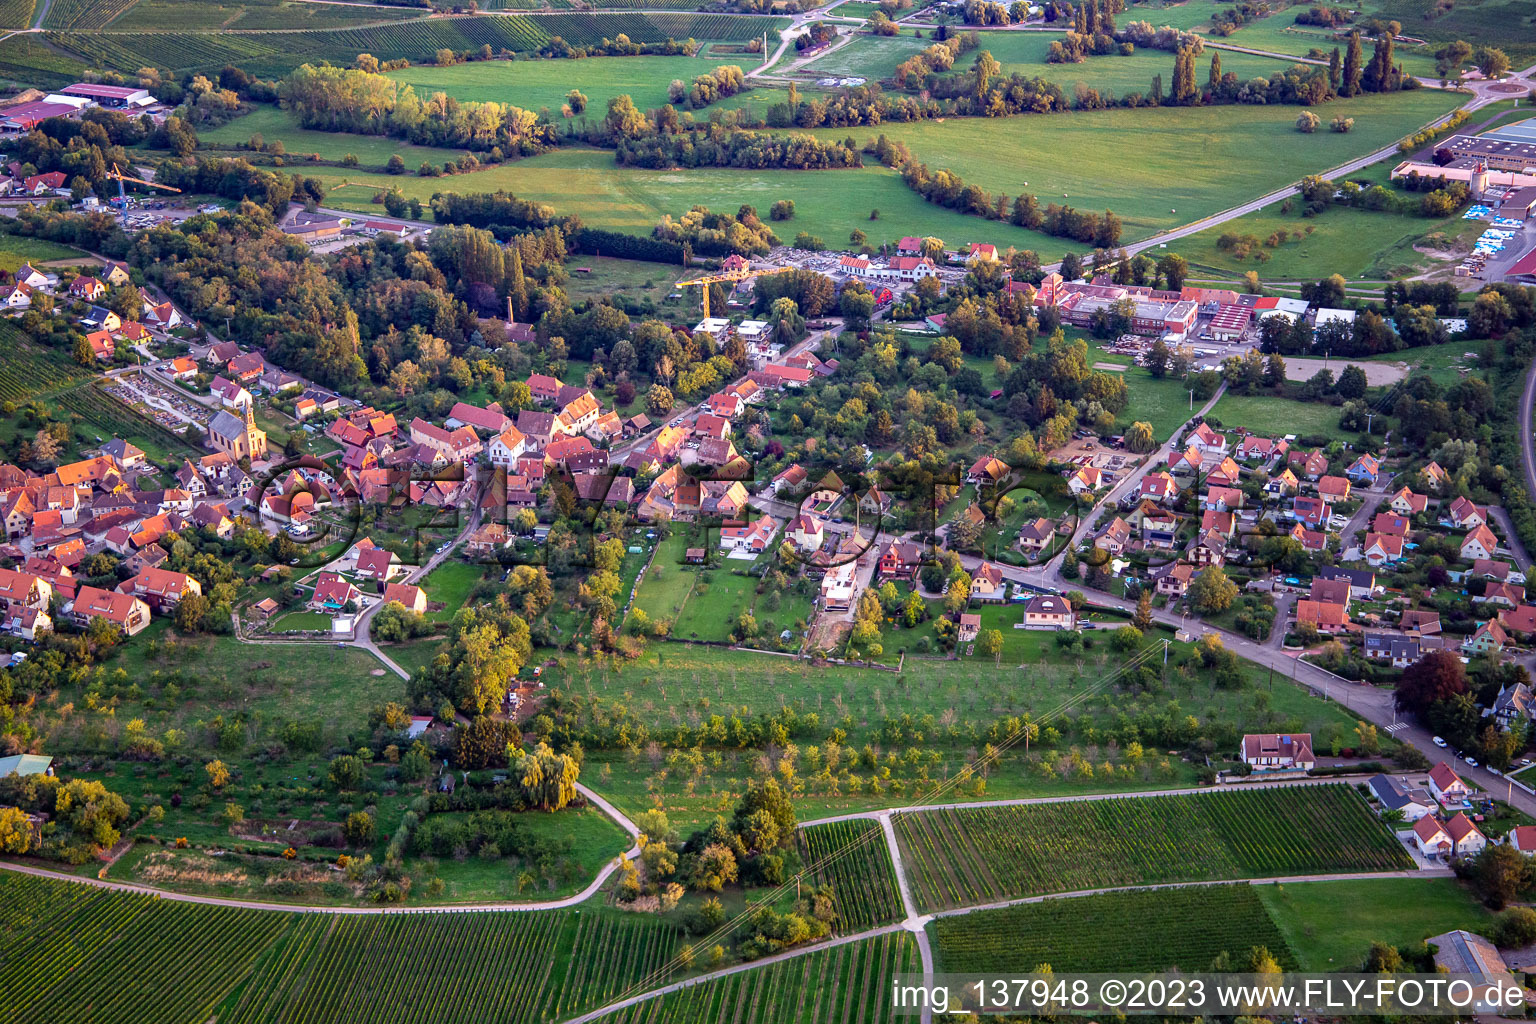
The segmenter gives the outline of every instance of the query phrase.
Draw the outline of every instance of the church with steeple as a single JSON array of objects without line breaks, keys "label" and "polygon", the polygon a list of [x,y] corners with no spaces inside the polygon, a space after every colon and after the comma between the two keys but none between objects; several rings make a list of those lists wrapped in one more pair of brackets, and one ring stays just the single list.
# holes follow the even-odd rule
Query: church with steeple
[{"label": "church with steeple", "polygon": [[248,456],[253,461],[265,459],[268,452],[267,434],[256,426],[253,414],[253,403],[248,402],[239,408],[239,414],[225,410],[218,411],[209,422],[207,434],[208,443],[217,451],[225,453],[237,461]]}]

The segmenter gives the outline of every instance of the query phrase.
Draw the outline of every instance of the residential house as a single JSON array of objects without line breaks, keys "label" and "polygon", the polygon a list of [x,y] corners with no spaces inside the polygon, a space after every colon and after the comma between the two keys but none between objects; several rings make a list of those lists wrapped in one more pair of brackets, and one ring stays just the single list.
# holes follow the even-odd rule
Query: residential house
[{"label": "residential house", "polygon": [[831,612],[843,612],[852,608],[857,598],[859,590],[857,578],[857,559],[848,559],[828,569],[821,582],[818,599],[823,610]]},{"label": "residential house", "polygon": [[1478,626],[1474,634],[1461,644],[1461,650],[1470,655],[1497,653],[1508,643],[1508,636],[1497,621],[1491,619]]},{"label": "residential house", "polygon": [[1490,529],[1485,525],[1477,525],[1464,538],[1460,547],[1460,555],[1463,560],[1491,559],[1497,548],[1497,539]]},{"label": "residential house", "polygon": [[1292,468],[1298,470],[1301,476],[1312,481],[1316,481],[1326,474],[1329,465],[1327,457],[1319,449],[1315,449],[1311,452],[1305,453],[1297,451],[1290,452],[1289,463]]},{"label": "residential house", "polygon": [[1536,634],[1536,605],[1523,604],[1515,609],[1501,612],[1498,617],[1501,626],[1510,633],[1515,633],[1527,638]]},{"label": "residential house", "polygon": [[1298,601],[1295,614],[1297,625],[1311,625],[1319,634],[1330,635],[1346,631],[1349,625],[1347,609],[1341,604],[1303,599]]},{"label": "residential house", "polygon": [[1430,791],[1440,803],[1448,805],[1458,805],[1467,799],[1471,792],[1470,788],[1445,761],[1441,761],[1432,768],[1428,776]]},{"label": "residential house", "polygon": [[1023,628],[1034,629],[1073,630],[1076,624],[1075,615],[1071,605],[1065,598],[1053,595],[1040,595],[1032,598],[1025,604],[1023,623]]},{"label": "residential house", "polygon": [[721,526],[719,544],[721,550],[747,553],[758,555],[767,550],[778,528],[778,522],[770,517],[761,517],[747,523],[727,523]]},{"label": "residential house", "polygon": [[1432,461],[1423,467],[1419,472],[1429,484],[1439,490],[1443,490],[1450,482],[1450,475],[1436,462]]},{"label": "residential house", "polygon": [[1380,467],[1379,462],[1375,456],[1368,453],[1363,453],[1345,470],[1345,475],[1357,485],[1367,487],[1374,486],[1380,474]]},{"label": "residential house", "polygon": [[1529,857],[1536,853],[1536,825],[1518,825],[1510,830],[1505,837],[1505,843]]},{"label": "residential house", "polygon": [[1452,851],[1455,857],[1472,857],[1483,851],[1487,844],[1487,839],[1464,812],[1459,812],[1445,823],[1445,830],[1452,843]]},{"label": "residential house", "polygon": [[1536,704],[1530,687],[1523,681],[1502,687],[1490,710],[1491,715],[1502,729],[1508,729],[1512,724],[1529,722],[1536,718]]},{"label": "residential house", "polygon": [[1376,533],[1366,534],[1362,547],[1362,556],[1367,563],[1375,569],[1401,561],[1404,549],[1404,538],[1399,535]]},{"label": "residential house", "polygon": [[1244,501],[1244,494],[1240,489],[1223,486],[1210,486],[1202,500],[1201,509],[1207,511],[1227,512],[1242,509]]},{"label": "residential house", "polygon": [[958,642],[964,644],[974,642],[980,630],[981,624],[981,618],[979,614],[969,613],[962,613],[959,617],[957,635]]},{"label": "residential house", "polygon": [[1288,536],[1300,543],[1304,551],[1311,553],[1321,552],[1327,550],[1327,534],[1319,531],[1307,529],[1302,523],[1296,523],[1292,528]]},{"label": "residential house", "polygon": [[68,293],[71,297],[78,298],[93,302],[98,300],[107,294],[108,288],[102,281],[93,276],[83,275],[73,280],[68,289]]},{"label": "residential house", "polygon": [[1449,858],[1454,848],[1453,841],[1439,820],[1432,816],[1426,815],[1415,820],[1413,826],[1414,842],[1420,854],[1428,858]]},{"label": "residential house", "polygon": [[1310,732],[1287,734],[1247,734],[1243,737],[1241,749],[1241,760],[1257,771],[1293,770],[1311,770],[1316,764]]},{"label": "residential house", "polygon": [[1153,571],[1156,592],[1166,596],[1173,600],[1181,599],[1185,594],[1196,573],[1195,567],[1189,563],[1181,562]]},{"label": "residential house", "polygon": [[1055,525],[1049,520],[1042,517],[1037,517],[1023,525],[1019,533],[1018,544],[1023,551],[1031,555],[1036,555],[1047,548],[1055,537]]},{"label": "residential house", "polygon": [[1429,636],[1438,635],[1441,631],[1441,625],[1438,611],[1430,610],[1419,610],[1415,609],[1402,612],[1399,618],[1399,627],[1403,630],[1416,632],[1422,636]]},{"label": "residential house", "polygon": [[1139,484],[1138,493],[1139,498],[1165,504],[1171,502],[1178,496],[1179,488],[1170,475],[1163,472],[1153,472],[1143,476]]},{"label": "residential house", "polygon": [[152,616],[147,602],[131,595],[82,585],[64,610],[66,616],[78,626],[85,628],[94,620],[100,619],[119,629],[127,636],[134,636],[148,625]]},{"label": "residential house", "polygon": [[47,611],[53,594],[53,586],[48,580],[28,572],[0,568],[0,603],[7,605],[16,605],[30,609]]},{"label": "residential house", "polygon": [[451,430],[466,426],[487,434],[499,434],[512,426],[512,420],[503,413],[498,403],[491,403],[489,407],[483,408],[464,402],[456,402],[445,421],[445,426]]},{"label": "residential house", "polygon": [[1208,531],[1214,531],[1226,540],[1230,541],[1236,528],[1236,518],[1233,512],[1212,509],[1208,509],[1202,513],[1201,525],[1200,529],[1202,534]]},{"label": "residential house", "polygon": [[990,455],[979,458],[972,466],[967,476],[968,482],[978,487],[994,484],[1008,476],[1010,471],[1009,466],[995,456]]},{"label": "residential house", "polygon": [[1131,521],[1139,527],[1141,539],[1145,546],[1163,548],[1173,548],[1177,542],[1179,519],[1177,514],[1144,500],[1132,514]]},{"label": "residential house", "polygon": [[202,596],[201,587],[197,580],[186,574],[157,568],[145,568],[135,576],[118,585],[117,591],[142,599],[155,611],[168,611],[175,608],[188,594]]},{"label": "residential house", "polygon": [[878,568],[878,574],[882,579],[893,578],[911,578],[923,562],[924,550],[922,545],[912,541],[892,540],[882,552]]},{"label": "residential house", "polygon": [[1256,461],[1266,466],[1285,456],[1289,450],[1289,442],[1250,434],[1244,436],[1238,444],[1235,451],[1236,457],[1243,461]]},{"label": "residential house", "polygon": [[1324,476],[1317,481],[1316,486],[1318,494],[1322,499],[1330,504],[1334,504],[1349,500],[1351,485],[1348,478],[1339,476]]},{"label": "residential house", "polygon": [[1431,796],[1421,788],[1409,785],[1405,780],[1382,774],[1374,776],[1369,780],[1368,785],[1382,809],[1400,812],[1404,821],[1411,823],[1434,813],[1436,806]]},{"label": "residential house", "polygon": [[1379,512],[1372,518],[1371,532],[1396,536],[1405,538],[1408,533],[1410,524],[1407,518],[1394,512]]},{"label": "residential house", "polygon": [[1212,565],[1219,566],[1224,565],[1227,549],[1227,539],[1218,530],[1207,530],[1200,533],[1186,549],[1186,558],[1196,566],[1203,567]]},{"label": "residential house", "polygon": [[1116,516],[1100,535],[1096,542],[1097,546],[1112,556],[1118,556],[1124,553],[1130,543],[1132,532],[1130,527],[1123,518]]},{"label": "residential house", "polygon": [[1319,602],[1341,604],[1347,612],[1353,596],[1348,580],[1333,578],[1319,577],[1312,579],[1308,595],[1309,599]]},{"label": "residential house", "polygon": [[1291,517],[1311,528],[1326,527],[1332,513],[1331,505],[1323,498],[1299,495],[1292,499]]},{"label": "residential house", "polygon": [[172,331],[183,324],[184,318],[170,301],[158,304],[144,303],[142,320],[147,324],[162,331]]},{"label": "residential house", "polygon": [[1073,495],[1080,495],[1086,493],[1091,493],[1103,484],[1103,475],[1101,470],[1092,466],[1081,466],[1068,479],[1067,487]]},{"label": "residential house", "polygon": [[510,471],[524,454],[527,447],[527,440],[516,427],[509,426],[488,442],[485,449],[488,459],[492,465]]},{"label": "residential house", "polygon": [[572,473],[586,473],[604,470],[608,467],[608,452],[595,448],[585,436],[560,438],[553,441],[544,448],[546,463],[552,466],[557,464],[562,465]]},{"label": "residential house", "polygon": [[1490,582],[1485,585],[1482,593],[1473,597],[1473,603],[1491,605],[1512,609],[1520,606],[1524,601],[1525,594],[1523,589],[1512,584],[1500,582]]},{"label": "residential house", "polygon": [[1368,660],[1388,663],[1397,668],[1403,668],[1418,661],[1421,655],[1421,643],[1418,637],[1392,631],[1368,631],[1363,634],[1363,655]]},{"label": "residential house", "polygon": [[1200,451],[1192,446],[1182,451],[1172,449],[1167,457],[1167,470],[1177,477],[1183,478],[1198,472],[1203,464],[1203,460]]},{"label": "residential house", "polygon": [[1001,601],[1005,595],[1006,585],[1001,570],[991,562],[982,561],[972,573],[972,581],[970,595],[972,599],[980,601]]},{"label": "residential house", "polygon": [[1206,481],[1208,485],[1228,487],[1236,487],[1241,481],[1241,467],[1228,455],[1222,458],[1206,475]]},{"label": "residential house", "polygon": [[1279,474],[1269,479],[1263,487],[1263,493],[1272,496],[1293,496],[1299,492],[1299,482],[1291,468],[1286,468]]},{"label": "residential house", "polygon": [[1350,569],[1329,566],[1319,570],[1318,575],[1326,579],[1343,579],[1349,582],[1351,596],[1358,599],[1369,599],[1377,592],[1376,575],[1372,570]]},{"label": "residential house", "polygon": [[1202,422],[1194,429],[1189,438],[1190,444],[1201,452],[1203,456],[1220,459],[1227,455],[1229,448],[1228,440],[1225,435],[1217,432],[1207,424]]},{"label": "residential house", "polygon": [[1392,511],[1400,516],[1409,517],[1422,513],[1427,509],[1429,500],[1427,496],[1413,492],[1410,488],[1404,486],[1389,500],[1389,506]]},{"label": "residential house", "polygon": [[398,602],[410,611],[419,614],[426,614],[428,603],[424,592],[419,586],[391,582],[385,585],[382,599],[385,604]]},{"label": "residential house", "polygon": [[321,572],[318,576],[314,591],[306,605],[311,609],[322,612],[337,613],[345,610],[350,606],[356,606],[360,601],[363,594],[349,581],[335,572]]},{"label": "residential house", "polygon": [[1471,529],[1486,525],[1487,521],[1486,509],[1480,507],[1464,497],[1458,497],[1450,505],[1447,511],[1447,517],[1450,524],[1459,529]]}]

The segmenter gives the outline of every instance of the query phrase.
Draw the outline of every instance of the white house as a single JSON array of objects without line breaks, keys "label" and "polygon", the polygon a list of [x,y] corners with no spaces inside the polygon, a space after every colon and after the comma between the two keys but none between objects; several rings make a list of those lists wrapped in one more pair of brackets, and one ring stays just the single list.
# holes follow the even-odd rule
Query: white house
[{"label": "white house", "polygon": [[1465,800],[1471,790],[1447,763],[1443,761],[1434,766],[1429,775],[1429,783],[1431,792],[1440,803],[1458,804]]}]

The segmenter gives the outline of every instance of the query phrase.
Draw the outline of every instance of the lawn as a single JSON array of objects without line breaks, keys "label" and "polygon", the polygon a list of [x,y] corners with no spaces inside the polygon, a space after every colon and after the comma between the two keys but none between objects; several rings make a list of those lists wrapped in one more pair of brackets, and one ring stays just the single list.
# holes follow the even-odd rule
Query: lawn
[{"label": "lawn", "polygon": [[696,567],[684,565],[684,554],[691,543],[684,530],[680,530],[662,541],[636,593],[634,606],[643,609],[655,622],[666,620],[676,622],[695,585],[698,575]]},{"label": "lawn", "polygon": [[[641,111],[654,109],[668,103],[668,85],[675,79],[691,86],[693,79],[722,65],[736,65],[750,71],[760,60],[755,54],[705,58],[679,56],[591,57],[578,60],[526,60],[478,62],[442,67],[425,64],[388,73],[391,78],[411,86],[423,100],[440,91],[463,101],[491,101],[510,104],[537,112],[546,107],[557,121],[568,93],[574,88],[587,96],[586,118],[601,121],[612,98],[628,94]],[[782,99],[781,89],[756,87],[693,113],[705,121],[713,110],[747,108],[761,116],[767,106]]]},{"label": "lawn", "polygon": [[[1470,240],[1487,227],[1484,223],[1463,221],[1459,215],[1438,219],[1335,206],[1314,217],[1302,216],[1304,204],[1294,198],[1180,240],[1172,246],[1194,266],[1239,280],[1248,270],[1257,271],[1263,281],[1313,281],[1337,272],[1350,279],[1389,280],[1409,276],[1430,264],[1430,257],[1413,249],[1419,243],[1445,249],[1462,243],[1470,250]],[[1251,236],[1266,241],[1280,231],[1304,236],[1259,249],[1255,255],[1241,259],[1216,244],[1223,235]]]},{"label": "lawn", "polygon": [[1432,935],[1459,928],[1478,930],[1489,924],[1493,915],[1453,879],[1375,879],[1332,882],[1294,883],[1257,886],[1261,898],[1305,971],[1356,971],[1374,941],[1386,942],[1407,951]]},{"label": "lawn", "polygon": [[1302,436],[1314,434],[1334,434],[1338,430],[1339,408],[1324,403],[1306,402],[1270,395],[1237,395],[1229,393],[1223,396],[1209,414],[1211,419],[1220,421],[1223,430],[1241,427],[1257,433],[1278,433]]},{"label": "lawn", "polygon": [[[1319,173],[1394,141],[1451,110],[1461,98],[1432,89],[1400,94],[1364,96],[1328,104],[1323,113],[1356,118],[1353,132],[1304,135],[1294,129],[1297,107],[1261,106],[1117,110],[1044,116],[1028,115],[1000,120],[968,118],[884,125],[851,133],[861,140],[880,134],[903,143],[932,170],[947,169],[991,192],[1032,192],[1044,203],[1054,202],[1094,211],[1113,209],[1123,220],[1126,241],[1210,215],[1311,173]],[[963,233],[1003,240],[998,224]],[[848,129],[820,129],[814,134],[841,139],[851,134]],[[1127,151],[1125,139],[1136,138],[1135,152]]]},{"label": "lawn", "polygon": [[695,573],[698,579],[686,604],[676,620],[672,634],[676,638],[720,642],[728,640],[741,615],[752,608],[758,579],[736,572],[745,569],[754,563],[738,560],[721,559],[717,567]]},{"label": "lawn", "polygon": [[266,631],[275,632],[294,630],[315,630],[330,631],[333,618],[328,614],[312,611],[294,611],[270,620]]},{"label": "lawn", "polygon": [[439,165],[462,156],[464,151],[418,146],[385,137],[310,130],[299,127],[296,116],[273,105],[260,105],[248,114],[236,118],[223,125],[199,133],[199,148],[207,150],[237,150],[246,145],[253,136],[259,135],[266,145],[281,141],[286,151],[289,165],[304,164],[302,157],[317,153],[322,160],[340,162],[347,154],[356,155],[362,167],[382,171],[391,156],[399,154],[412,173],[423,162]]},{"label": "lawn", "polygon": [[[909,33],[888,37],[862,35],[802,67],[796,74],[813,78],[854,76],[875,80],[891,76],[898,64],[932,44],[930,40],[917,38]],[[842,13],[842,7],[835,13]]]},{"label": "lawn", "polygon": [[429,603],[442,603],[444,608],[426,613],[428,620],[435,622],[448,622],[465,606],[474,587],[484,578],[486,566],[479,563],[467,563],[449,559],[437,567],[420,583]]},{"label": "lawn", "polygon": [[1169,437],[1193,415],[1192,404],[1198,407],[1201,403],[1192,403],[1189,390],[1180,380],[1169,377],[1155,378],[1144,367],[1132,366],[1124,371],[1129,401],[1126,409],[1118,415],[1117,428],[1124,429],[1134,422],[1141,421],[1149,423],[1157,440],[1162,441]]},{"label": "lawn", "polygon": [[647,262],[584,254],[572,259],[566,268],[569,276],[564,289],[573,304],[585,299],[611,299],[622,305],[624,297],[651,302],[657,310],[672,318],[679,319],[689,316],[699,301],[695,292],[672,299],[674,282],[682,276],[682,269]]},{"label": "lawn", "polygon": [[[747,170],[722,168],[658,170],[615,166],[612,152],[570,148],[452,178],[397,177],[325,167],[306,170],[329,187],[352,182],[329,193],[327,205],[366,213],[378,211],[373,195],[394,186],[425,203],[436,192],[480,193],[507,190],[525,199],[551,203],[561,214],[576,214],[590,226],[648,236],[663,215],[679,216],[696,204],[732,213],[746,202],[765,212],[774,201],[787,198],[797,202],[796,218],[774,226],[786,241],[802,230],[811,231],[833,247],[844,243],[852,229],[864,230],[874,245],[911,233],[958,239],[983,236],[1000,244],[1051,252],[1086,251],[1085,246],[1000,223],[986,223],[922,201],[893,171],[879,166],[841,170]],[[871,211],[878,211],[878,220],[870,220]]]}]

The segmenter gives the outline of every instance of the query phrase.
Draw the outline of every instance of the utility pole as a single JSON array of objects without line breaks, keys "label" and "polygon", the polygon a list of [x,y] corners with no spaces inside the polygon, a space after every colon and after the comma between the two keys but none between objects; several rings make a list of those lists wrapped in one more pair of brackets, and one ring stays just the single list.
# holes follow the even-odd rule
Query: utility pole
[{"label": "utility pole", "polygon": [[1192,413],[1193,407],[1193,391],[1192,387],[1189,391],[1189,408]]}]

